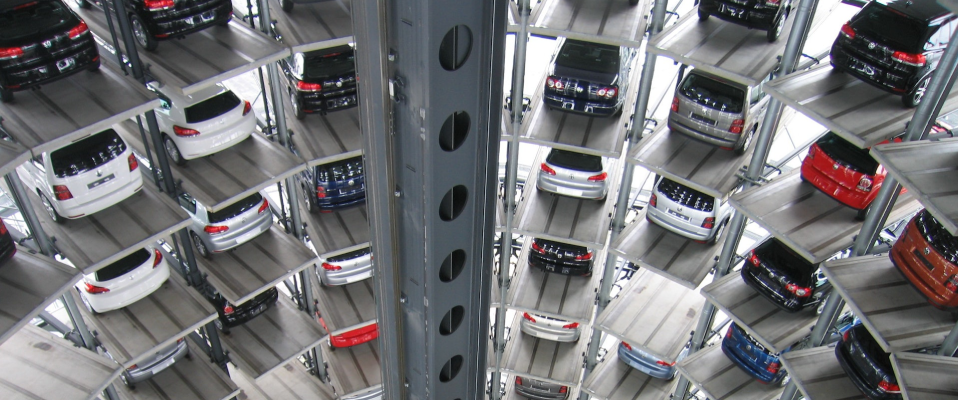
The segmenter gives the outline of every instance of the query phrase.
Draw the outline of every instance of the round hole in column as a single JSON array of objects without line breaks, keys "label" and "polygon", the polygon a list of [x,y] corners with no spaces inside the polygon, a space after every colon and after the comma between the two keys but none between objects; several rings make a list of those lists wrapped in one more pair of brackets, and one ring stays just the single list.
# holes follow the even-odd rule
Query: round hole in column
[{"label": "round hole in column", "polygon": [[442,282],[450,282],[458,277],[463,270],[466,258],[466,254],[464,250],[458,249],[449,254],[442,263],[440,268],[439,275]]},{"label": "round hole in column", "polygon": [[446,336],[455,332],[462,323],[465,312],[464,307],[460,306],[456,306],[452,308],[445,314],[440,323],[439,331],[441,335]]},{"label": "round hole in column", "polygon": [[464,142],[469,132],[470,122],[470,118],[468,113],[464,111],[458,111],[453,113],[446,119],[441,128],[439,138],[440,147],[445,151],[449,152],[458,149]]},{"label": "round hole in column", "polygon": [[440,381],[444,383],[450,381],[455,378],[458,374],[462,366],[463,362],[463,357],[460,355],[456,355],[449,359],[442,368],[440,372]]},{"label": "round hole in column", "polygon": [[463,210],[467,202],[468,191],[466,187],[462,185],[456,185],[445,194],[441,200],[439,212],[440,218],[445,221],[451,221],[457,218]]},{"label": "round hole in column", "polygon": [[471,30],[465,25],[458,25],[451,28],[445,35],[440,45],[439,52],[439,58],[440,64],[446,71],[454,71],[460,68],[468,58],[471,51],[472,41],[472,37]]}]

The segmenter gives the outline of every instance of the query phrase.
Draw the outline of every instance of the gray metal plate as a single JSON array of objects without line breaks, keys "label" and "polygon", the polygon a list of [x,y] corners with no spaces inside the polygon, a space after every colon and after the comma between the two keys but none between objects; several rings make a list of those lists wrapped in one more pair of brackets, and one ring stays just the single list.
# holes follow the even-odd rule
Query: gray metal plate
[{"label": "gray metal plate", "polygon": [[314,268],[308,270],[317,303],[317,309],[321,316],[330,335],[335,336],[358,328],[375,324],[377,320],[372,278],[350,284],[337,286],[323,286],[317,277]]},{"label": "gray metal plate", "polygon": [[284,295],[280,295],[275,305],[246,323],[232,328],[229,335],[219,335],[224,344],[230,351],[230,360],[254,379],[269,373],[320,343],[325,334],[321,326],[305,312],[301,311]]},{"label": "gray metal plate", "polygon": [[716,257],[721,250],[723,240],[714,245],[699,243],[670,232],[647,220],[643,211],[639,218],[625,229],[610,246],[610,253],[624,258],[644,268],[648,268],[665,277],[690,289],[698,288],[716,262]]},{"label": "gray metal plate", "polygon": [[779,353],[810,333],[810,329],[815,323],[818,315],[808,310],[796,313],[789,313],[779,308],[745,283],[739,271],[732,271],[726,276],[704,287],[701,291],[707,300],[721,310],[731,318],[750,335],[771,351]]},{"label": "gray metal plate", "polygon": [[[723,352],[719,346],[713,346],[701,350],[685,359],[677,364],[678,371],[687,378],[710,399],[719,400],[729,399],[740,400],[769,400],[777,398],[781,393],[783,388],[778,385],[772,385],[762,384],[734,364]],[[812,398],[818,400],[817,396]]]},{"label": "gray metal plate", "polygon": [[254,400],[276,400],[299,399],[330,400],[335,398],[330,388],[315,376],[310,374],[303,364],[297,360],[292,360],[271,373],[254,380],[243,371],[235,367],[232,363],[228,364],[228,370],[231,378],[242,391],[240,398]]},{"label": "gray metal plate", "polygon": [[[752,188],[731,196],[731,204],[750,219],[756,222],[801,256],[813,263],[822,262],[838,252],[851,246],[862,225],[862,221],[855,220],[857,211],[835,200],[809,183],[802,182],[799,168],[774,179],[765,185]],[[919,204],[909,192],[900,196],[888,218],[892,222],[902,219],[918,210]]]},{"label": "gray metal plate", "polygon": [[583,355],[588,345],[589,340],[581,339],[577,342],[557,342],[540,339],[523,334],[519,327],[519,318],[515,318],[511,331],[511,337],[508,341],[503,355],[502,370],[512,374],[537,379],[569,386],[577,386],[580,378]]},{"label": "gray metal plate", "polygon": [[[292,12],[286,12],[281,9],[278,2],[269,2],[271,19],[275,22],[275,32],[282,37],[283,44],[290,46],[293,52],[306,52],[312,50],[331,47],[352,42],[352,30],[350,6],[350,1],[336,0],[295,4]],[[244,17],[248,14],[245,0],[233,0],[234,10],[240,11]],[[260,21],[257,17],[256,22],[258,28]],[[254,0],[254,7],[258,3]]]},{"label": "gray metal plate", "polygon": [[[293,117],[291,112],[287,113],[287,126],[293,133],[292,140],[298,155],[307,161],[309,167],[362,155],[362,134],[359,124],[358,107],[326,114],[308,114],[304,120],[297,120]],[[287,110],[291,110],[291,105],[284,95],[284,101]]]},{"label": "gray metal plate", "polygon": [[594,264],[592,276],[588,277],[564,275],[545,271],[528,265],[528,260],[531,244],[530,240],[525,242],[519,256],[516,275],[511,282],[506,305],[521,312],[531,312],[576,322],[585,325],[589,324],[594,313],[594,302],[596,293],[602,274],[605,257],[605,252],[600,250],[594,251],[593,259]]},{"label": "gray metal plate", "polygon": [[88,350],[74,347],[72,342],[62,339],[34,326],[26,326],[0,347],[0,398],[7,399],[96,399],[100,392],[121,374],[121,369],[109,359]]},{"label": "gray metal plate", "polygon": [[[14,171],[16,167],[31,158],[31,153],[25,147],[13,142],[4,140],[0,140],[0,175],[5,175]],[[0,121],[0,125],[2,125],[3,121]]]},{"label": "gray metal plate", "polygon": [[[365,206],[361,206],[329,213],[314,213],[300,212],[307,225],[306,230],[317,254],[327,257],[333,253],[337,253],[344,249],[368,243],[370,239],[368,215]],[[304,210],[302,200],[300,200],[300,210]]]},{"label": "gray metal plate", "polygon": [[179,338],[214,320],[217,314],[213,306],[195,290],[187,286],[186,282],[176,273],[171,273],[168,281],[150,295],[124,308],[99,314],[92,315],[84,308],[77,292],[71,291],[85,321],[93,326],[89,329],[98,331],[98,340],[105,346],[116,361],[125,368],[131,366],[153,354],[159,349],[173,343]]},{"label": "gray metal plate", "polygon": [[785,353],[779,358],[791,377],[791,381],[796,384],[806,398],[818,400],[840,400],[867,399],[847,376],[837,360],[835,353],[835,347],[818,347]]},{"label": "gray metal plate", "polygon": [[122,400],[166,400],[170,399],[185,400],[223,400],[231,398],[238,394],[240,390],[227,374],[217,366],[209,361],[207,356],[203,352],[192,340],[187,339],[191,358],[180,360],[150,379],[136,384],[135,390],[131,390],[119,381],[113,383]]},{"label": "gray metal plate", "polygon": [[325,344],[321,346],[324,359],[329,365],[328,370],[330,374],[331,383],[339,395],[338,399],[362,393],[381,392],[382,374],[380,363],[379,344],[377,340],[360,345],[333,351]]},{"label": "gray metal plate", "polygon": [[43,256],[30,254],[27,247],[18,247],[18,253],[3,265],[0,271],[0,344],[13,336],[35,316],[81,279],[80,271]]},{"label": "gray metal plate", "polygon": [[954,172],[958,167],[956,156],[958,152],[958,139],[946,139],[939,141],[923,141],[896,143],[878,146],[870,152],[887,170],[896,179],[925,206],[947,230],[954,235],[958,232],[958,200],[958,180],[954,179]]},{"label": "gray metal plate", "polygon": [[627,0],[601,0],[597,1],[577,0],[546,0],[534,8],[530,17],[530,33],[548,36],[563,36],[582,40],[634,47],[640,47],[646,29],[649,1],[641,1],[637,6],[631,6]]},{"label": "gray metal plate", "polygon": [[834,288],[838,291],[883,349],[889,352],[904,351],[941,344],[944,339],[955,325],[955,320],[949,312],[934,308],[921,293],[920,294],[892,263],[887,254],[856,257],[826,262],[822,268]]},{"label": "gray metal plate", "polygon": [[208,274],[207,279],[220,293],[225,298],[232,304],[242,304],[268,289],[277,285],[292,275],[318,262],[318,257],[307,247],[293,236],[285,233],[279,225],[273,224],[269,231],[236,248],[221,254],[214,254],[209,260],[197,255],[196,259],[200,270]]},{"label": "gray metal plate", "polygon": [[603,362],[598,364],[582,385],[582,390],[594,398],[601,400],[669,400],[674,391],[677,380],[665,380],[654,378],[631,367],[619,360],[617,351],[610,351]]},{"label": "gray metal plate", "polygon": [[891,361],[905,400],[931,400],[958,399],[958,382],[954,378],[958,372],[958,359],[934,355],[910,353],[896,353],[891,355]]},{"label": "gray metal plate", "polygon": [[958,13],[958,1],[954,0],[938,0],[938,3],[950,10],[954,13]]},{"label": "gray metal plate", "polygon": [[674,362],[691,337],[690,334],[699,318],[699,314],[705,302],[704,298],[693,291],[686,288],[648,270],[641,270],[632,277],[631,281],[596,319],[596,326],[605,332],[667,362]]}]

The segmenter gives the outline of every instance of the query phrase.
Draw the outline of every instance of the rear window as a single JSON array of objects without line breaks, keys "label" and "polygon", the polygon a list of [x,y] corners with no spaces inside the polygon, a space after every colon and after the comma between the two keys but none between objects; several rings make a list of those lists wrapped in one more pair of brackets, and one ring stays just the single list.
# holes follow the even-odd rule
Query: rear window
[{"label": "rear window", "polygon": [[225,92],[198,103],[185,109],[186,122],[191,123],[202,122],[219,116],[237,107],[242,102],[231,90]]},{"label": "rear window", "polygon": [[893,368],[891,364],[889,355],[873,337],[864,325],[859,324],[852,328],[858,342],[872,361],[878,363],[883,373],[889,373],[893,372]]},{"label": "rear window", "polygon": [[895,49],[916,53],[922,52],[923,46],[931,34],[939,26],[931,27],[917,20],[890,9],[877,2],[870,2],[852,19],[851,26],[855,31],[875,39]]},{"label": "rear window", "polygon": [[361,156],[328,164],[317,166],[317,178],[319,182],[327,182],[340,181],[361,176],[363,175],[363,161]]},{"label": "rear window", "polygon": [[320,79],[342,75],[355,71],[355,58],[354,53],[351,49],[340,52],[328,54],[307,53],[305,56],[304,71],[304,77],[309,78]]},{"label": "rear window", "polygon": [[349,252],[343,254],[328,258],[328,262],[339,262],[353,259],[361,257],[370,254],[371,250],[370,247],[365,247],[360,249]]},{"label": "rear window", "polygon": [[209,214],[210,223],[219,223],[236,216],[254,207],[258,207],[262,202],[263,198],[258,192],[250,196],[233,204],[232,204],[221,210]]},{"label": "rear window", "polygon": [[50,155],[51,162],[55,176],[60,178],[77,175],[81,173],[98,167],[116,158],[126,150],[127,146],[114,130],[108,129],[54,151]]},{"label": "rear window", "polygon": [[128,255],[113,263],[95,272],[95,276],[96,280],[101,282],[111,280],[121,276],[137,268],[147,261],[151,256],[150,252],[145,249],[141,249],[129,255]]},{"label": "rear window", "polygon": [[725,112],[736,113],[742,112],[743,107],[745,100],[745,91],[743,90],[707,77],[691,73],[685,79],[679,89],[681,94],[696,103],[712,109]]},{"label": "rear window", "polygon": [[927,242],[931,244],[937,251],[951,263],[958,265],[958,238],[950,234],[927,210],[923,210],[916,217],[916,224],[920,232]]},{"label": "rear window", "polygon": [[829,132],[822,138],[816,142],[820,149],[824,152],[831,158],[844,166],[857,172],[869,175],[875,175],[879,164],[869,153],[868,149],[860,149],[842,138],[833,132]]},{"label": "rear window", "polygon": [[602,172],[601,156],[590,155],[557,149],[553,149],[547,157],[546,162],[550,164],[564,168],[587,172]]},{"label": "rear window", "polygon": [[609,45],[583,42],[572,40],[566,40],[556,59],[556,64],[561,66],[583,70],[604,73],[617,73],[619,70],[620,56],[618,47]]},{"label": "rear window", "polygon": [[792,250],[775,239],[769,239],[757,248],[755,250],[756,255],[763,261],[772,264],[777,269],[787,274],[789,277],[805,286],[810,286],[812,279],[812,275],[817,269],[815,266],[793,252]]},{"label": "rear window", "polygon": [[61,27],[65,29],[79,23],[78,19],[64,7],[60,1],[36,1],[6,8],[0,12],[0,38],[11,41],[25,38],[42,33],[44,31]]},{"label": "rear window", "polygon": [[658,186],[658,191],[673,201],[688,207],[707,212],[713,211],[714,205],[714,197],[698,191],[664,177]]},{"label": "rear window", "polygon": [[534,243],[548,250],[551,249],[561,249],[561,250],[584,254],[589,252],[589,249],[583,246],[554,241],[546,239],[540,238],[535,238]]}]

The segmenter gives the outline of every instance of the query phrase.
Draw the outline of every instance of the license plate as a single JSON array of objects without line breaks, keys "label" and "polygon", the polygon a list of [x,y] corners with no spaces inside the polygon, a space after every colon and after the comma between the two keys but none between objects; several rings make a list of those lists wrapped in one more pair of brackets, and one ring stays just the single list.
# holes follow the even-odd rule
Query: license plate
[{"label": "license plate", "polygon": [[241,135],[241,132],[235,132],[231,134],[225,139],[215,142],[214,143],[212,147],[218,147],[231,142]]},{"label": "license plate", "polygon": [[69,57],[58,61],[57,60],[56,65],[59,71],[63,71],[71,68],[75,66],[75,60],[73,57]]},{"label": "license plate", "polygon": [[164,370],[175,363],[175,360],[172,356],[169,360],[165,361],[151,369],[152,374],[156,374]]},{"label": "license plate", "polygon": [[563,195],[574,196],[582,196],[582,192],[583,191],[579,190],[570,189],[562,187],[557,187],[556,192]]},{"label": "license plate", "polygon": [[88,184],[88,189],[93,189],[106,183],[114,179],[115,175],[114,174],[110,174],[110,175],[96,181],[92,182]]},{"label": "license plate", "polygon": [[849,57],[848,67],[851,69],[859,72],[870,77],[875,75],[876,71],[874,67],[860,61],[854,58]]},{"label": "license plate", "polygon": [[254,231],[243,235],[237,238],[236,240],[237,244],[241,244],[246,242],[250,240],[256,236],[259,232]]},{"label": "license plate", "polygon": [[690,217],[685,216],[677,212],[670,209],[669,210],[668,208],[667,213],[683,220],[688,221],[690,220]]},{"label": "license plate", "polygon": [[346,283],[352,283],[363,280],[367,278],[368,277],[364,275],[360,275],[348,277],[346,279]]},{"label": "license plate", "polygon": [[574,109],[575,103],[570,101],[564,101],[562,105],[562,108],[565,109]]},{"label": "license plate", "polygon": [[[547,334],[543,334],[541,333],[536,336],[540,339],[548,340],[552,341],[556,341],[559,339],[558,335]],[[545,385],[541,384],[537,384],[536,387],[544,389],[546,389]]]},{"label": "license plate", "polygon": [[556,268],[555,267],[554,265],[545,265],[545,268],[547,271],[554,272]]},{"label": "license plate", "polygon": [[253,311],[252,312],[253,315],[257,315],[263,312],[268,308],[267,304],[263,304],[259,306]]}]

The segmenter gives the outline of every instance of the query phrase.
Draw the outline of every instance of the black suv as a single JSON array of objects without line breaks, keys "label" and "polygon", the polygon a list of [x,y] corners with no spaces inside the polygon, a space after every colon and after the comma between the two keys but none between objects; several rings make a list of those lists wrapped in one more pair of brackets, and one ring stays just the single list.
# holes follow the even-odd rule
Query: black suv
[{"label": "black suv", "polygon": [[357,106],[357,93],[354,49],[350,44],[312,51],[303,53],[298,52],[280,62],[280,66],[283,70],[294,114],[297,119],[303,119],[306,113],[323,112],[349,108]]},{"label": "black suv", "polygon": [[565,39],[558,47],[545,82],[543,101],[551,109],[558,109],[596,115],[613,115],[621,112],[630,81],[631,65],[636,52],[632,49],[611,45],[593,43],[570,39]]},{"label": "black suv", "polygon": [[956,16],[932,0],[897,1],[875,0],[865,5],[852,19],[843,26],[831,49],[830,62],[835,69],[846,72],[883,90],[902,95],[902,102],[907,107],[914,107],[919,104],[928,86],[931,75],[937,66],[956,26]]},{"label": "black suv", "polygon": [[86,23],[74,13],[60,0],[0,0],[0,98],[4,102],[12,102],[13,92],[24,90],[44,84],[84,70],[95,70],[99,68],[100,62],[98,51],[92,35]]},{"label": "black suv", "polygon": [[206,285],[206,289],[201,291],[208,301],[217,309],[218,317],[214,322],[218,329],[228,334],[230,328],[243,324],[261,314],[269,308],[273,306],[278,299],[278,290],[274,287],[270,288],[251,299],[239,305],[234,305],[230,303],[214,288],[210,285]]},{"label": "black suv", "polygon": [[143,48],[148,51],[156,50],[159,41],[182,37],[188,34],[202,30],[214,25],[227,26],[232,16],[231,4],[229,0],[125,0],[127,10],[130,14],[130,21],[135,41]]},{"label": "black suv", "polygon": [[587,276],[591,275],[593,266],[593,252],[586,247],[570,244],[539,238],[535,238],[532,242],[528,259],[529,265],[546,271],[569,275],[578,275]]},{"label": "black suv", "polygon": [[707,20],[711,14],[721,19],[748,27],[766,30],[768,42],[773,42],[777,40],[782,32],[786,21],[791,9],[791,0],[701,0],[698,7],[698,16],[700,20]]},{"label": "black suv", "polygon": [[326,213],[360,204],[365,204],[365,188],[362,155],[351,158],[320,165],[307,169],[302,172],[303,191],[306,203],[306,209],[310,212],[322,212]]},{"label": "black suv", "polygon": [[843,333],[843,335],[835,349],[836,356],[840,365],[857,388],[870,399],[877,399],[898,400],[902,399],[901,390],[891,363],[889,353],[885,352],[864,326],[859,323]]},{"label": "black suv", "polygon": [[819,305],[831,289],[831,285],[816,264],[810,263],[777,240],[773,238],[767,240],[752,251],[741,270],[741,274],[746,284],[774,303],[778,307],[789,312],[797,312],[810,307]]}]

